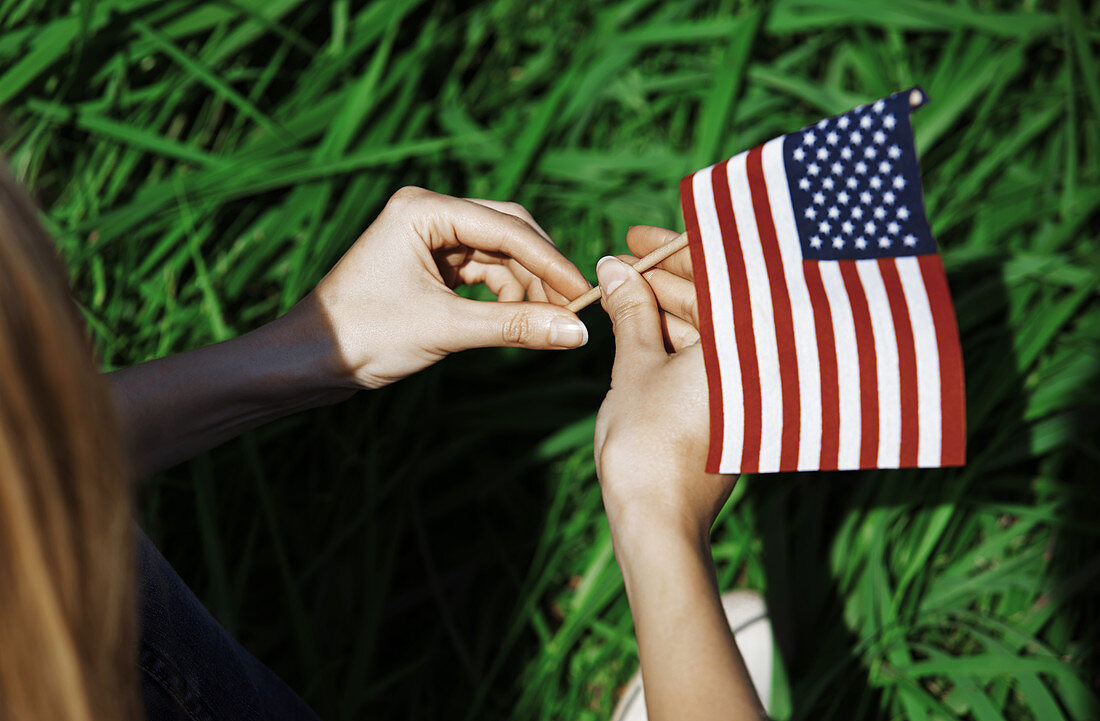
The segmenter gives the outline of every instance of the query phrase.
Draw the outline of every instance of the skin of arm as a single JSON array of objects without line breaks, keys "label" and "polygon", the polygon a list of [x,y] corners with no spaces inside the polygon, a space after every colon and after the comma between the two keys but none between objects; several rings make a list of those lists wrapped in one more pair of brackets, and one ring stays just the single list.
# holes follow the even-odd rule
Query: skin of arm
[{"label": "skin of arm", "polygon": [[[595,443],[596,467],[613,542],[635,624],[648,716],[653,721],[692,721],[766,718],[722,609],[709,544],[710,527],[732,489],[735,477],[704,473],[708,439],[708,399],[689,258],[682,250],[643,277],[615,258],[602,259],[597,268],[604,307],[613,321],[616,345],[611,387],[597,417]],[[628,245],[638,257],[672,239],[674,232],[638,226],[628,233]]]},{"label": "skin of arm", "polygon": [[[590,288],[580,271],[562,255],[525,209],[515,203],[453,198],[414,187],[397,191],[379,216],[307,297],[282,318],[235,339],[108,374],[120,426],[130,450],[131,475],[139,479],[226,441],[251,428],[299,410],[337,402],[359,390],[385,386],[433,364],[450,353],[476,347],[503,346],[549,349],[575,348],[587,342],[587,330],[574,314],[559,307]],[[459,297],[453,290],[457,285],[483,283],[497,296],[498,302],[479,302]]]}]

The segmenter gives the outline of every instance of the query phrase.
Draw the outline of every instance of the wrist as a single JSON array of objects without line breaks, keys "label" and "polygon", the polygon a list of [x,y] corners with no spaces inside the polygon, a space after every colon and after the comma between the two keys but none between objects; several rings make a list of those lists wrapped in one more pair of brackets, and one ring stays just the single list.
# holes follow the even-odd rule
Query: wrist
[{"label": "wrist", "polygon": [[310,296],[303,300],[286,314],[249,334],[253,336],[263,361],[263,386],[270,387],[275,384],[299,397],[315,399],[307,405],[323,405],[343,400],[355,391],[337,345],[318,303]]}]

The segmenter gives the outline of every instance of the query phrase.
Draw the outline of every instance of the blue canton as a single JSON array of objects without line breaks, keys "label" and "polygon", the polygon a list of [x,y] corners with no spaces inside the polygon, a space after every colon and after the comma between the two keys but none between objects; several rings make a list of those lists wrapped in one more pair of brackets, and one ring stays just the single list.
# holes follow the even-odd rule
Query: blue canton
[{"label": "blue canton", "polygon": [[923,91],[914,88],[825,120],[784,137],[784,161],[804,260],[852,260],[936,253],[936,246],[925,214],[919,168],[909,117],[911,94],[916,108],[927,102]]}]

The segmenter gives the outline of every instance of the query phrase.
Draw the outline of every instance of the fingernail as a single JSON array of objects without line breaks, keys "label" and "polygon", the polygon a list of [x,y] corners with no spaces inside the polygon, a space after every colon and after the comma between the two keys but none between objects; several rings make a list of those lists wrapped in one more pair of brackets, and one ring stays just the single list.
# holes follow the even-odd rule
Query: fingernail
[{"label": "fingernail", "polygon": [[557,347],[566,348],[575,348],[583,346],[588,342],[589,336],[586,326],[580,320],[560,317],[552,320],[550,326],[550,344]]},{"label": "fingernail", "polygon": [[627,280],[629,276],[625,264],[611,256],[605,256],[598,261],[596,268],[597,277],[603,290],[604,295],[608,296],[612,293]]}]

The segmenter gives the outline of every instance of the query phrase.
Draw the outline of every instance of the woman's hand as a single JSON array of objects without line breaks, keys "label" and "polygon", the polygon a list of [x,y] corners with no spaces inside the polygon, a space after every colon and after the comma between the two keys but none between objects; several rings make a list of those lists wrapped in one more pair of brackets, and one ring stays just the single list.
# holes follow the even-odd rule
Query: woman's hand
[{"label": "woman's hand", "polygon": [[[481,346],[506,345],[533,348],[571,348],[585,344],[588,332],[574,314],[558,306],[590,289],[580,272],[565,259],[524,209],[516,204],[452,198],[411,187],[397,192],[380,215],[309,296],[283,317],[237,338],[118,371],[108,376],[120,423],[129,446],[132,474],[138,478],[172,465],[261,424],[296,411],[337,402],[359,389],[385,386],[435,362],[451,352]],[[485,283],[501,302],[477,302],[459,297],[452,290],[457,284]]]},{"label": "woman's hand", "polygon": [[[566,349],[584,345],[589,335],[576,315],[560,307],[591,287],[580,272],[559,251],[526,211],[518,204],[454,198],[418,188],[403,188],[395,193],[383,211],[316,288],[292,313],[319,316],[334,341],[336,356],[325,368],[337,385],[353,388],[376,388],[390,384],[440,360],[450,353],[474,347],[507,346],[543,349]],[[478,302],[460,297],[451,290],[458,285],[483,283],[498,297],[498,302]]]},{"label": "woman's hand", "polygon": [[[680,251],[643,277],[617,258],[605,258],[596,266],[605,307],[614,324],[616,351],[611,387],[597,417],[595,440],[596,465],[617,559],[620,566],[636,630],[648,717],[653,721],[700,721],[766,718],[722,609],[709,546],[709,529],[732,488],[733,477],[704,473],[709,440],[708,398],[688,252]],[[664,229],[635,227],[628,234],[628,247],[640,257],[676,236]]]},{"label": "woman's hand", "polygon": [[[706,537],[715,516],[732,489],[733,477],[704,473],[709,440],[708,394],[699,336],[694,286],[690,278],[690,258],[685,248],[646,273],[645,279],[620,260],[606,257],[597,267],[604,305],[615,326],[616,350],[611,386],[597,417],[595,440],[596,468],[611,525],[669,526],[697,537]],[[628,232],[628,247],[639,257],[671,240],[675,232],[637,225]]]}]

